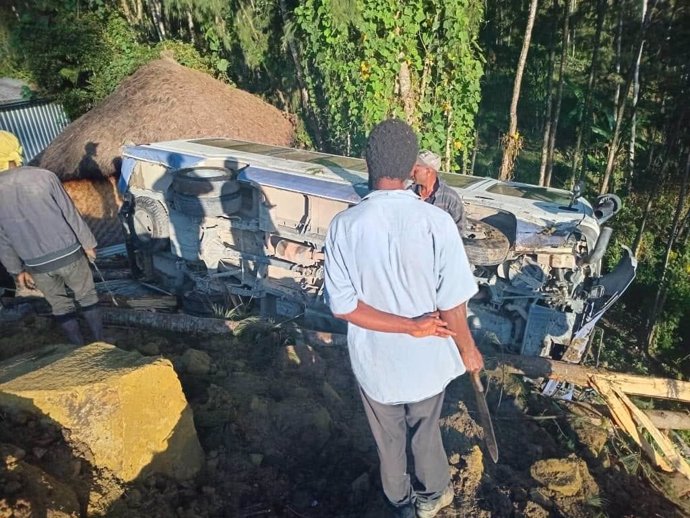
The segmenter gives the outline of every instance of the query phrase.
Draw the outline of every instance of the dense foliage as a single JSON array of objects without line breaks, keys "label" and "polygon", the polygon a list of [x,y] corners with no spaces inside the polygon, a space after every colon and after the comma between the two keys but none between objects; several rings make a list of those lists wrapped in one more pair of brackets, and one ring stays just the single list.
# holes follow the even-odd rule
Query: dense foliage
[{"label": "dense foliage", "polygon": [[305,69],[313,71],[306,75],[312,108],[324,125],[332,148],[359,154],[368,130],[384,117],[395,116],[408,120],[418,131],[422,138],[422,146],[436,151],[454,164],[456,155],[474,140],[474,120],[480,97],[479,82],[483,71],[476,40],[482,15],[481,3],[471,0],[419,0],[404,2],[393,2],[386,0],[362,0],[345,3],[328,0],[305,0],[294,10],[303,51]]},{"label": "dense foliage", "polygon": [[690,139],[687,97],[690,78],[690,9],[680,0],[543,0],[538,2],[517,107],[517,129],[508,139],[509,108],[531,2],[520,0],[51,0],[11,0],[0,7],[0,74],[27,79],[39,93],[62,99],[73,116],[84,112],[113,90],[121,79],[145,62],[167,52],[180,61],[258,94],[297,116],[302,143],[338,153],[359,154],[368,129],[383,117],[395,115],[408,119],[420,133],[423,145],[444,155],[448,169],[496,177],[507,142],[519,141],[511,174],[516,180],[568,188],[582,179],[590,196],[606,189],[622,196],[626,206],[613,222],[614,238],[607,259],[613,265],[622,245],[630,245],[640,260],[637,280],[615,312],[626,341],[675,371],[690,371],[687,345],[690,340],[690,198],[688,186]]}]

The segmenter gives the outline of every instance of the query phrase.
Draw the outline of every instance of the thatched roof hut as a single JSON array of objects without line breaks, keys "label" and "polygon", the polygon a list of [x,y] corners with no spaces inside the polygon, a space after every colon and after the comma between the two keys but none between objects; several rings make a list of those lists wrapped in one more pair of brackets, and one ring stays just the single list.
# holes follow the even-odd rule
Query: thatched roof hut
[{"label": "thatched roof hut", "polygon": [[284,113],[253,95],[219,81],[204,73],[187,68],[169,59],[159,59],[144,65],[131,76],[124,80],[112,94],[90,111],[69,125],[32,163],[55,172],[61,179],[102,177],[119,173],[119,158],[124,143],[144,143],[176,139],[221,136],[283,146],[292,145],[294,138],[293,126]]}]

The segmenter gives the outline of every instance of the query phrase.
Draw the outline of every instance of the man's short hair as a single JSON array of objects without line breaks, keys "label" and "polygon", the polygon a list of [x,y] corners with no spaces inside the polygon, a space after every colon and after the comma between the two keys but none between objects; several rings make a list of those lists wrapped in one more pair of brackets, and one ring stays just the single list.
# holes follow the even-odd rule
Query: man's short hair
[{"label": "man's short hair", "polygon": [[440,156],[433,152],[428,150],[424,150],[419,153],[416,163],[421,165],[432,169],[438,172],[440,169],[442,161]]},{"label": "man's short hair", "polygon": [[374,185],[377,180],[384,178],[407,180],[410,176],[417,158],[418,148],[417,136],[411,127],[401,119],[388,119],[375,126],[369,135],[365,155],[368,169],[370,184]]}]

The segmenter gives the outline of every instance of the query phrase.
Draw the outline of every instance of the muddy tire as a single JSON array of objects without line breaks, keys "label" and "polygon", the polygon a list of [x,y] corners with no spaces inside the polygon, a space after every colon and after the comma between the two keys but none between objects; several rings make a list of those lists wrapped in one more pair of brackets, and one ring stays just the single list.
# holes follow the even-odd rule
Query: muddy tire
[{"label": "muddy tire", "polygon": [[173,193],[173,202],[176,209],[184,214],[194,217],[215,217],[229,215],[233,214],[240,210],[242,203],[242,198],[240,193],[231,194],[213,198],[188,195]]},{"label": "muddy tire", "polygon": [[468,219],[466,229],[463,236],[463,241],[468,258],[472,265],[481,266],[491,266],[501,264],[506,258],[510,250],[510,243],[508,237],[495,227],[479,220]]},{"label": "muddy tire", "polygon": [[130,226],[130,231],[136,242],[136,246],[152,250],[163,250],[169,247],[169,219],[167,211],[161,202],[145,196],[134,197],[134,206],[131,217]]},{"label": "muddy tire", "polygon": [[200,198],[217,198],[237,193],[240,188],[239,182],[235,179],[236,173],[228,169],[217,167],[197,167],[177,170],[173,173],[172,190],[178,194]]}]

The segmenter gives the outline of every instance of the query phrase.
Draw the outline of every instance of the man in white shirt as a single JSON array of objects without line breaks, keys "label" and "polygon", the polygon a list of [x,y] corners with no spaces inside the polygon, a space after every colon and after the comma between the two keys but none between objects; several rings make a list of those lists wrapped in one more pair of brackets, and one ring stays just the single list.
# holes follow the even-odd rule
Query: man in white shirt
[{"label": "man in white shirt", "polygon": [[[325,285],[328,302],[333,313],[348,322],[348,346],[353,370],[359,385],[364,406],[379,452],[384,492],[400,517],[430,518],[452,502],[454,496],[439,426],[439,420],[445,388],[449,382],[466,371],[481,370],[483,361],[467,326],[466,303],[477,290],[457,227],[451,217],[440,209],[422,201],[414,192],[404,189],[417,159],[418,143],[413,130],[403,121],[391,119],[378,124],[369,135],[366,156],[372,192],[357,205],[336,216],[330,225],[326,241]],[[407,472],[406,442],[409,430],[416,475],[420,487],[414,490]]]}]

